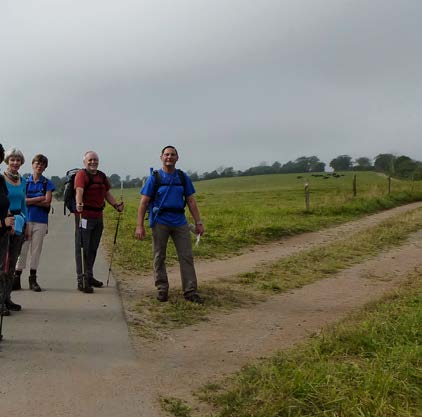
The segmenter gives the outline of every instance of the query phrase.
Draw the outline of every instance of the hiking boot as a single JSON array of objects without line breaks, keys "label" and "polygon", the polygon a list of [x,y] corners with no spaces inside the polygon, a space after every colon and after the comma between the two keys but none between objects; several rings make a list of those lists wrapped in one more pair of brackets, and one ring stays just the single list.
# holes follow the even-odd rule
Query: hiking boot
[{"label": "hiking boot", "polygon": [[97,288],[101,288],[103,286],[103,282],[99,281],[92,277],[92,278],[89,279],[89,281],[90,285]]},{"label": "hiking boot", "polygon": [[156,299],[160,302],[167,302],[168,300],[168,293],[164,292],[159,292],[156,297]]},{"label": "hiking boot", "polygon": [[204,300],[196,293],[192,293],[194,294],[189,294],[185,296],[185,300],[194,303],[199,304],[203,304],[204,302]]},{"label": "hiking boot", "polygon": [[22,271],[15,271],[13,275],[12,286],[12,291],[21,290],[21,277]]},{"label": "hiking boot", "polygon": [[3,316],[10,316],[10,312],[6,306],[6,305],[3,307],[3,311],[1,313],[1,305],[0,308],[0,314]]},{"label": "hiking boot", "polygon": [[83,288],[83,292],[86,293],[93,293],[94,291],[93,287],[91,285],[87,285]]},{"label": "hiking boot", "polygon": [[22,309],[21,305],[15,303],[10,300],[7,300],[5,303],[5,305],[8,310],[15,311],[20,311]]},{"label": "hiking boot", "polygon": [[40,292],[42,291],[40,286],[38,284],[36,280],[37,277],[35,276],[29,276],[29,289],[34,291],[36,292]]},{"label": "hiking boot", "polygon": [[83,291],[83,278],[81,277],[77,277],[77,288],[79,291]]},{"label": "hiking boot", "polygon": [[92,293],[94,292],[93,287],[92,287],[89,279],[83,279],[83,292],[86,293]]}]

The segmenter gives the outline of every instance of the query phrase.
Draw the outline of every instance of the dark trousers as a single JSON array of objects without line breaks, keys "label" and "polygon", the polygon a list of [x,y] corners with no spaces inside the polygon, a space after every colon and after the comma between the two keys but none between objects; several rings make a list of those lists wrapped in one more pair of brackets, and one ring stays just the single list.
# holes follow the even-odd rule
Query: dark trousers
[{"label": "dark trousers", "polygon": [[[93,269],[95,261],[103,230],[103,218],[93,219],[86,219],[86,228],[80,227],[80,216],[75,215],[75,256],[77,277],[82,278],[84,272],[86,278],[90,279],[94,277],[93,273]],[[81,246],[83,247],[84,267],[82,269],[82,261]]]},{"label": "dark trousers", "polygon": [[[5,301],[10,301],[11,297],[12,284],[13,280],[13,275],[15,268],[17,260],[19,256],[24,239],[24,235],[11,235],[5,234],[0,237],[0,269],[1,273],[0,282],[0,290],[1,294],[0,297],[4,297]],[[8,250],[9,254],[9,262],[8,269],[5,271],[6,255]]]}]

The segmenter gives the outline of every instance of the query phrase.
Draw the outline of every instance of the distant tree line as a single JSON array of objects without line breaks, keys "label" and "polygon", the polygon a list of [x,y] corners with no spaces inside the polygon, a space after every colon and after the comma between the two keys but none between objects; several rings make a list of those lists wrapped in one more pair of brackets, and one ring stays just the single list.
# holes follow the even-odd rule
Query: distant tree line
[{"label": "distant tree line", "polygon": [[[340,155],[330,161],[329,166],[334,171],[375,171],[384,173],[399,178],[417,179],[422,179],[422,162],[414,160],[407,156],[396,156],[392,154],[379,154],[373,159],[366,157],[361,157],[354,159],[348,155]],[[283,165],[277,161],[270,165],[263,162],[260,165],[249,168],[244,171],[237,171],[232,167],[227,168],[221,167],[211,172],[205,172],[199,176],[196,172],[190,172],[191,177],[195,180],[203,180],[228,177],[286,173],[314,173],[326,171],[326,164],[315,156],[302,156],[293,161],[289,161]]]},{"label": "distant tree line", "polygon": [[[333,171],[368,171],[372,170],[399,178],[420,180],[422,177],[422,163],[404,155],[398,156],[388,153],[378,155],[373,159],[366,157],[361,157],[354,159],[348,155],[340,155],[330,161],[329,166]],[[301,156],[295,160],[282,164],[277,161],[268,166],[264,161],[257,166],[251,167],[244,171],[236,170],[232,167],[220,167],[210,172],[205,172],[199,175],[197,172],[187,171],[193,181],[207,180],[212,179],[270,174],[293,173],[318,173],[325,172],[327,165],[315,156]],[[112,188],[120,188],[122,183],[124,188],[140,188],[147,177],[138,178],[140,177],[132,178],[127,174],[123,180],[118,174],[113,173],[109,178],[110,183]],[[62,192],[67,177],[52,176],[51,179],[55,186],[59,197]]]}]

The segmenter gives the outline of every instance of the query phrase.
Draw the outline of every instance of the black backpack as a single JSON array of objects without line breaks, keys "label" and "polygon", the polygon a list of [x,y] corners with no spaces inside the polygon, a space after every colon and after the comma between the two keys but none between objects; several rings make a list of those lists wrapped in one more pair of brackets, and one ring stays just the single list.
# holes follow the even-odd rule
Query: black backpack
[{"label": "black backpack", "polygon": [[[66,215],[66,208],[71,213],[75,213],[76,209],[76,196],[74,183],[76,174],[82,169],[78,168],[75,168],[66,172],[66,178],[64,188],[64,195],[63,193],[64,201],[64,215]],[[84,170],[89,179],[88,185],[84,187],[84,191],[85,190],[95,183],[93,179],[94,176],[85,169]],[[102,178],[102,182],[96,184],[105,184],[106,175],[101,171],[98,170],[98,172]],[[102,211],[104,207],[100,208],[97,208],[85,206],[85,208],[94,211]]]},{"label": "black backpack", "polygon": [[[155,199],[157,193],[160,186],[183,186],[184,190],[184,207],[186,206],[186,180],[185,175],[183,171],[177,168],[177,172],[181,183],[169,183],[171,184],[162,183],[162,179],[159,171],[157,170],[152,171],[151,174],[155,180],[155,184],[154,188],[153,193],[150,198],[149,209],[146,213],[146,219],[150,218],[153,210],[153,202]],[[160,212],[166,211],[175,212],[184,212],[184,208],[181,209],[164,208],[160,208]]]},{"label": "black backpack", "polygon": [[[157,170],[152,171],[152,175],[154,176],[155,181],[155,185],[154,189],[153,194],[151,197],[151,202],[154,201],[156,194],[161,185],[168,186],[178,186],[182,185],[184,189],[184,194],[186,200],[186,187],[185,189],[186,181],[185,175],[183,171],[179,169],[176,169],[177,172],[179,176],[180,181],[180,185],[179,183],[164,184],[162,183],[162,179],[159,171]],[[185,204],[186,206],[186,201],[185,199]]]}]

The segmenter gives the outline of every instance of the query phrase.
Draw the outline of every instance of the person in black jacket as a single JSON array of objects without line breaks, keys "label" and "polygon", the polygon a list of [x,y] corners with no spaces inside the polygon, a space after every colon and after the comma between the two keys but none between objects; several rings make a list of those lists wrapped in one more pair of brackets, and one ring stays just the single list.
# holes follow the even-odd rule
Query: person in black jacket
[{"label": "person in black jacket", "polygon": [[[0,175],[0,309],[4,310],[0,312],[4,316],[10,315],[10,313],[5,304],[5,298],[7,293],[7,289],[12,285],[12,276],[6,268],[6,263],[7,253],[9,249],[9,236],[14,233],[14,217],[9,215],[9,205],[8,192],[3,175]],[[0,143],[0,164],[4,159],[4,148]]]}]

